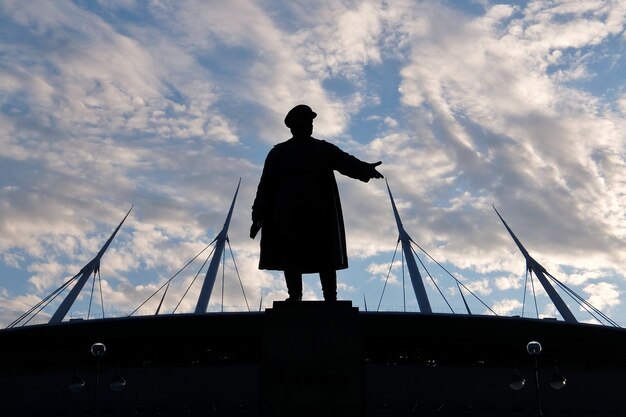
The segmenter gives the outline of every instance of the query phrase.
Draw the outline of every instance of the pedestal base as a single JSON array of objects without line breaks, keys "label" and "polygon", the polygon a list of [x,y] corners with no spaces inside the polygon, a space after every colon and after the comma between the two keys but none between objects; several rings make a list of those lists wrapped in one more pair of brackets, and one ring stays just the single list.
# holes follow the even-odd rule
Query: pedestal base
[{"label": "pedestal base", "polygon": [[353,307],[350,301],[326,302],[306,302],[297,303],[275,302],[273,308],[266,310],[265,326],[263,340],[263,366],[261,370],[262,415],[267,417],[292,416],[337,416],[346,417],[363,415],[363,389],[361,331],[359,327],[358,309]]}]

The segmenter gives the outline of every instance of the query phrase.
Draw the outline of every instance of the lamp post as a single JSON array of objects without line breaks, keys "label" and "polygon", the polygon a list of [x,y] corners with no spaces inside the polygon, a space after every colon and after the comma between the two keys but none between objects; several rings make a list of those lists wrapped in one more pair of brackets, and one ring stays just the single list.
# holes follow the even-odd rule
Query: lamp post
[{"label": "lamp post", "polygon": [[527,344],[526,349],[529,355],[532,357],[533,361],[534,370],[535,378],[536,398],[537,404],[537,416],[543,416],[541,402],[539,384],[538,361],[538,357],[542,350],[542,347],[540,343],[536,341],[532,341]]},{"label": "lamp post", "polygon": [[[103,343],[98,342],[93,344],[90,349],[91,354],[96,360],[96,374],[94,400],[94,415],[97,417],[99,414],[99,405],[100,367],[100,360],[105,354],[107,349]],[[116,368],[116,375],[112,379],[109,386],[112,391],[117,392],[123,391],[128,383],[119,371],[119,362]],[[82,392],[86,384],[85,380],[79,376],[77,369],[68,384],[68,388],[71,392],[76,393]]]},{"label": "lamp post", "polygon": [[[537,409],[537,416],[543,416],[541,403],[540,388],[538,366],[538,358],[542,350],[542,345],[537,341],[532,341],[526,344],[526,352],[531,356],[533,364],[533,368],[535,379],[535,385]],[[525,385],[525,379],[518,373],[517,366],[515,366],[515,371],[509,381],[510,388],[514,390],[521,390]],[[560,374],[555,365],[555,371],[550,382],[550,386],[554,389],[562,389],[566,384],[566,379]]]},{"label": "lamp post", "polygon": [[100,368],[100,358],[102,358],[106,352],[106,347],[103,343],[94,343],[91,347],[91,353],[96,359],[96,381],[95,390],[94,411],[94,415],[97,417],[98,415],[98,399]]}]

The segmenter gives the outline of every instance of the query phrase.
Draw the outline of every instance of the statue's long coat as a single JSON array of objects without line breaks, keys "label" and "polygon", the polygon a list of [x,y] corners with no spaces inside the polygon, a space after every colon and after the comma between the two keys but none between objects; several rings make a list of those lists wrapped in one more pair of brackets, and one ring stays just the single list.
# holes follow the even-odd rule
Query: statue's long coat
[{"label": "statue's long coat", "polygon": [[290,270],[305,273],[344,269],[348,267],[345,233],[341,206],[334,171],[365,182],[370,179],[371,166],[325,141],[312,138],[293,138],[275,146],[267,156],[252,211],[252,221],[262,221],[260,269],[275,270]]}]

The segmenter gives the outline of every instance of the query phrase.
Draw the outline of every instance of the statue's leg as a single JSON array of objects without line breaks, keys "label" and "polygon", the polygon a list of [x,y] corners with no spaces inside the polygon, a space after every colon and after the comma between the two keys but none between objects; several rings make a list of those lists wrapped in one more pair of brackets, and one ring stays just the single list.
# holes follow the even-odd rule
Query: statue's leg
[{"label": "statue's leg", "polygon": [[301,301],[302,297],[302,273],[298,271],[289,271],[285,270],[284,273],[287,286],[288,290],[289,298],[285,301]]},{"label": "statue's leg", "polygon": [[327,271],[320,272],[320,279],[322,287],[325,302],[326,301],[337,301],[337,287],[336,270],[331,270]]}]

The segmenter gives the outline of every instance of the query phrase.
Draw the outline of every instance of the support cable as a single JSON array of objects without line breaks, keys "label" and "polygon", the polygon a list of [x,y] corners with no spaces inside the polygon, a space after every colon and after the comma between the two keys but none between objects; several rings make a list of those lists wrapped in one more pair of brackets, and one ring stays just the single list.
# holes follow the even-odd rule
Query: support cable
[{"label": "support cable", "polygon": [[26,325],[27,324],[38,314],[53,301],[57,296],[61,294],[62,291],[59,291],[46,303],[39,308],[29,319],[24,322],[22,326]]},{"label": "support cable", "polygon": [[239,271],[236,262],[230,243],[228,238],[226,241],[233,261],[234,266],[242,291],[247,308],[249,312],[251,311],[248,302]]},{"label": "support cable", "polygon": [[130,317],[135,313],[155,295],[163,288],[167,285],[186,268],[197,258],[207,249],[215,243],[216,239],[215,239],[203,249],[189,261],[177,272],[162,285],[145,300],[134,310],[128,315]]},{"label": "support cable", "polygon": [[587,301],[571,289],[565,284],[550,274],[551,273],[545,272],[549,277],[562,288],[573,298],[577,301],[579,305],[583,306],[594,318],[599,321],[591,312],[584,307],[583,304],[590,308],[599,315],[612,325],[619,328],[620,326],[601,311]]},{"label": "support cable", "polygon": [[538,319],[539,317],[537,302],[537,299],[534,286],[534,281],[532,272],[531,270],[530,278],[531,282],[531,286],[533,294],[534,302],[536,311],[536,315]]},{"label": "support cable", "polygon": [[600,324],[603,325],[605,325],[586,305],[582,303],[578,300],[571,296],[569,293],[568,295],[573,298],[574,302],[576,303],[583,309],[595,320]]},{"label": "support cable", "polygon": [[45,297],[23,314],[7,326],[7,328],[11,328],[16,326],[20,322],[30,315],[39,308],[39,310],[30,317],[22,326],[26,324],[44,308],[48,305],[65,289],[75,280],[82,274],[78,273],[52,292]]},{"label": "support cable", "polygon": [[389,267],[389,268],[385,282],[379,301],[376,311],[377,312],[379,311],[382,300],[389,278],[393,265],[399,244],[400,244],[400,239],[398,239],[394,252],[391,263]]},{"label": "support cable", "polygon": [[[579,295],[556,279],[556,278],[552,277],[560,288],[562,288],[566,293],[568,295],[581,307],[595,319],[599,324],[604,325],[604,323],[584,304],[585,300],[580,297]],[[600,311],[595,311],[602,315],[603,315]],[[593,309],[596,308],[590,305],[588,305]],[[610,318],[609,321],[610,323]]]},{"label": "support cable", "polygon": [[436,260],[426,251],[418,244],[411,239],[411,242],[414,244],[425,254],[443,270],[454,280],[459,284],[475,298],[485,307],[490,311],[496,316],[499,316],[495,311],[479,298],[477,295],[461,282],[451,273],[440,263]]},{"label": "support cable", "polygon": [[522,319],[524,317],[525,307],[526,296],[528,285],[527,286],[528,280],[528,269],[526,269],[525,276],[524,286],[523,299],[522,311],[521,315]]},{"label": "support cable", "polygon": [[195,275],[191,282],[173,310],[171,314],[175,313],[178,308],[189,291],[204,268],[204,267],[211,257],[215,250],[215,246],[214,245],[213,249],[203,263]]},{"label": "support cable", "polygon": [[619,327],[616,323],[598,309],[592,305],[563,283],[550,274],[546,272],[546,274],[570,296],[578,304],[583,308],[597,321],[602,324],[603,324],[589,309],[591,309],[614,326]]},{"label": "support cable", "polygon": [[92,285],[90,295],[88,311],[87,320],[90,318],[90,313],[93,297],[94,288],[95,286],[96,276],[95,271],[93,277],[92,281]]},{"label": "support cable", "polygon": [[415,256],[419,261],[423,268],[426,272],[435,286],[438,291],[453,314],[456,314],[445,296],[438,285],[435,280],[432,276],[429,271],[425,266],[425,265],[412,246],[410,245],[412,251]]}]

